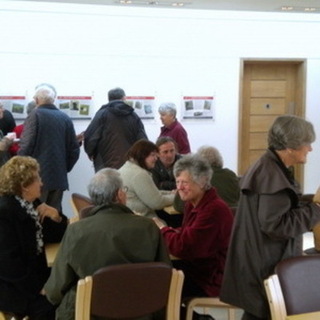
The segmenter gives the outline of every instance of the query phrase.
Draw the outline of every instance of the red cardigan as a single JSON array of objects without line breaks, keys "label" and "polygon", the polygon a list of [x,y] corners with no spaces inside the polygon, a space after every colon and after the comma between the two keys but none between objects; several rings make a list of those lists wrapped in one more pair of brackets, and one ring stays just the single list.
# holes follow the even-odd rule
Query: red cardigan
[{"label": "red cardigan", "polygon": [[170,253],[188,262],[190,266],[188,270],[184,270],[185,277],[189,277],[206,292],[208,296],[218,296],[220,290],[223,274],[225,262],[233,221],[233,215],[231,211],[224,201],[217,195],[215,188],[210,188],[205,194],[195,209],[190,203],[186,203],[184,212],[184,216],[182,226],[178,228],[165,227],[161,229],[163,235]]},{"label": "red cardigan", "polygon": [[[9,151],[11,155],[11,156],[15,156],[17,153],[20,147],[18,143],[13,143],[9,149]],[[17,126],[13,129],[14,130],[12,131],[16,133],[16,137],[19,138],[20,138],[23,130],[23,124],[21,124]]]},{"label": "red cardigan", "polygon": [[165,126],[161,127],[161,132],[159,137],[168,136],[175,140],[177,144],[178,148],[178,153],[181,154],[187,154],[191,152],[190,146],[187,133],[183,126],[182,127],[181,123],[176,120],[177,121],[173,122],[170,126],[166,127]]}]

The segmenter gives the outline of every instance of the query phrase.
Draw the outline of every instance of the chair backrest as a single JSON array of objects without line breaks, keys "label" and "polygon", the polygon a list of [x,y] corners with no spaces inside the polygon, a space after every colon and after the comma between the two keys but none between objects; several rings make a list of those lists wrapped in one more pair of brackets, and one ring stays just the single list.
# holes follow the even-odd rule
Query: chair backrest
[{"label": "chair backrest", "polygon": [[265,280],[264,279],[264,284],[267,296],[271,314],[272,320],[283,320],[286,318],[287,314],[285,306],[285,304],[283,296],[278,277],[277,275],[271,275],[270,277]]},{"label": "chair backrest", "polygon": [[79,213],[82,209],[92,205],[93,204],[90,198],[84,195],[77,193],[72,193],[71,196],[71,202],[73,207],[76,214],[77,215],[79,215]]},{"label": "chair backrest", "polygon": [[320,311],[320,278],[319,274],[320,268],[320,257],[316,255],[312,255],[308,256],[300,256],[284,260],[277,264],[275,271],[278,277],[285,303],[286,309],[288,315],[311,312]]},{"label": "chair backrest", "polygon": [[166,307],[167,313],[167,319],[174,320],[179,320],[179,316],[182,286],[184,277],[182,272],[173,269],[165,263],[156,262],[140,263],[110,266],[100,269],[92,275],[78,281],[76,304],[76,320],[89,320],[91,315],[100,317],[121,319],[142,317]]}]

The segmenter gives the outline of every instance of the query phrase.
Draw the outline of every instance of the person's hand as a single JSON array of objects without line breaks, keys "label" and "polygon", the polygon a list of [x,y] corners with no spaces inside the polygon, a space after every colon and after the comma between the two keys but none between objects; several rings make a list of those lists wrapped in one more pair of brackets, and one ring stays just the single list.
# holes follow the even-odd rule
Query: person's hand
[{"label": "person's hand", "polygon": [[14,132],[9,132],[5,137],[10,140],[13,141],[15,138],[16,140],[16,133]]},{"label": "person's hand", "polygon": [[316,192],[313,198],[313,202],[318,203],[320,204],[320,187],[319,187]]},{"label": "person's hand", "polygon": [[154,219],[153,217],[153,220],[159,228],[160,230],[164,227],[166,226],[160,219],[155,217]]},{"label": "person's hand", "polygon": [[38,211],[41,223],[42,223],[45,217],[47,217],[56,222],[61,222],[62,218],[59,214],[58,210],[50,206],[45,203],[41,203],[37,208],[37,212]]}]

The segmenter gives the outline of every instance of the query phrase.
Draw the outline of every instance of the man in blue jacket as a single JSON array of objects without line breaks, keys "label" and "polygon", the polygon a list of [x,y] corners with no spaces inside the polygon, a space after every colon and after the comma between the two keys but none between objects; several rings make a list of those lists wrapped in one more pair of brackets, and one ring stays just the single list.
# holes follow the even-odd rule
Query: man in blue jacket
[{"label": "man in blue jacket", "polygon": [[26,155],[34,157],[40,164],[40,173],[43,184],[43,186],[40,200],[62,212],[62,204],[63,191],[68,189],[68,182],[67,173],[71,171],[79,157],[80,150],[78,141],[77,141],[73,123],[69,116],[58,109],[54,104],[56,96],[56,90],[50,85],[44,84],[37,87],[34,97],[37,106],[26,119],[21,137],[19,155]]}]

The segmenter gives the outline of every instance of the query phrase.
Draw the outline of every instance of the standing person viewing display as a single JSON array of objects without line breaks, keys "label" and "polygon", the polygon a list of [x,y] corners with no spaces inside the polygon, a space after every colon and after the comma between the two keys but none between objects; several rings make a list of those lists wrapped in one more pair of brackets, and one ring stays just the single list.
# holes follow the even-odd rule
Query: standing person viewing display
[{"label": "standing person viewing display", "polygon": [[42,183],[39,174],[39,166],[36,160],[30,157],[22,156],[15,156],[0,168],[0,310],[8,315],[9,320],[14,313],[17,320],[27,316],[32,320],[54,320],[54,308],[41,293],[50,272],[47,263],[44,251],[44,245],[49,238],[59,242],[67,226],[65,218],[61,217],[56,209],[45,204],[39,204],[39,200]]},{"label": "standing person viewing display", "polygon": [[39,162],[41,169],[41,176],[43,183],[43,187],[41,195],[41,201],[45,202],[49,205],[55,207],[58,211],[62,212],[62,199],[64,190],[68,190],[68,179],[67,175],[72,169],[79,158],[80,150],[78,141],[77,141],[73,123],[69,116],[58,109],[54,104],[56,93],[51,85],[42,85],[37,87],[34,97],[37,107],[30,114],[25,121],[20,143],[19,155],[28,155],[34,157]]},{"label": "standing person viewing display", "polygon": [[102,168],[109,167],[119,169],[126,161],[125,156],[130,147],[138,140],[147,138],[143,123],[132,107],[125,103],[126,96],[124,90],[120,88],[115,88],[108,91],[108,97],[109,103],[102,106],[94,117],[84,134],[84,149],[88,156],[93,162],[95,171],[96,172]]},{"label": "standing person viewing display", "polygon": [[306,163],[308,154],[312,149],[311,145],[315,140],[315,132],[311,123],[299,117],[290,115],[277,117],[268,132],[268,149],[255,164],[251,166],[240,181],[241,194],[235,221],[231,242],[229,248],[220,299],[245,310],[242,320],[266,320],[271,318],[263,281],[272,274],[277,263],[287,258],[302,255],[302,234],[309,231],[320,221],[320,203],[299,203],[301,193],[299,185],[295,180],[290,169],[293,165]]},{"label": "standing person viewing display", "polygon": [[162,103],[159,107],[158,111],[163,125],[161,128],[160,137],[168,136],[172,138],[176,143],[178,148],[177,153],[182,154],[187,154],[191,152],[190,145],[188,138],[187,132],[178,120],[177,120],[176,116],[177,112],[175,103],[165,102],[167,103]]}]

